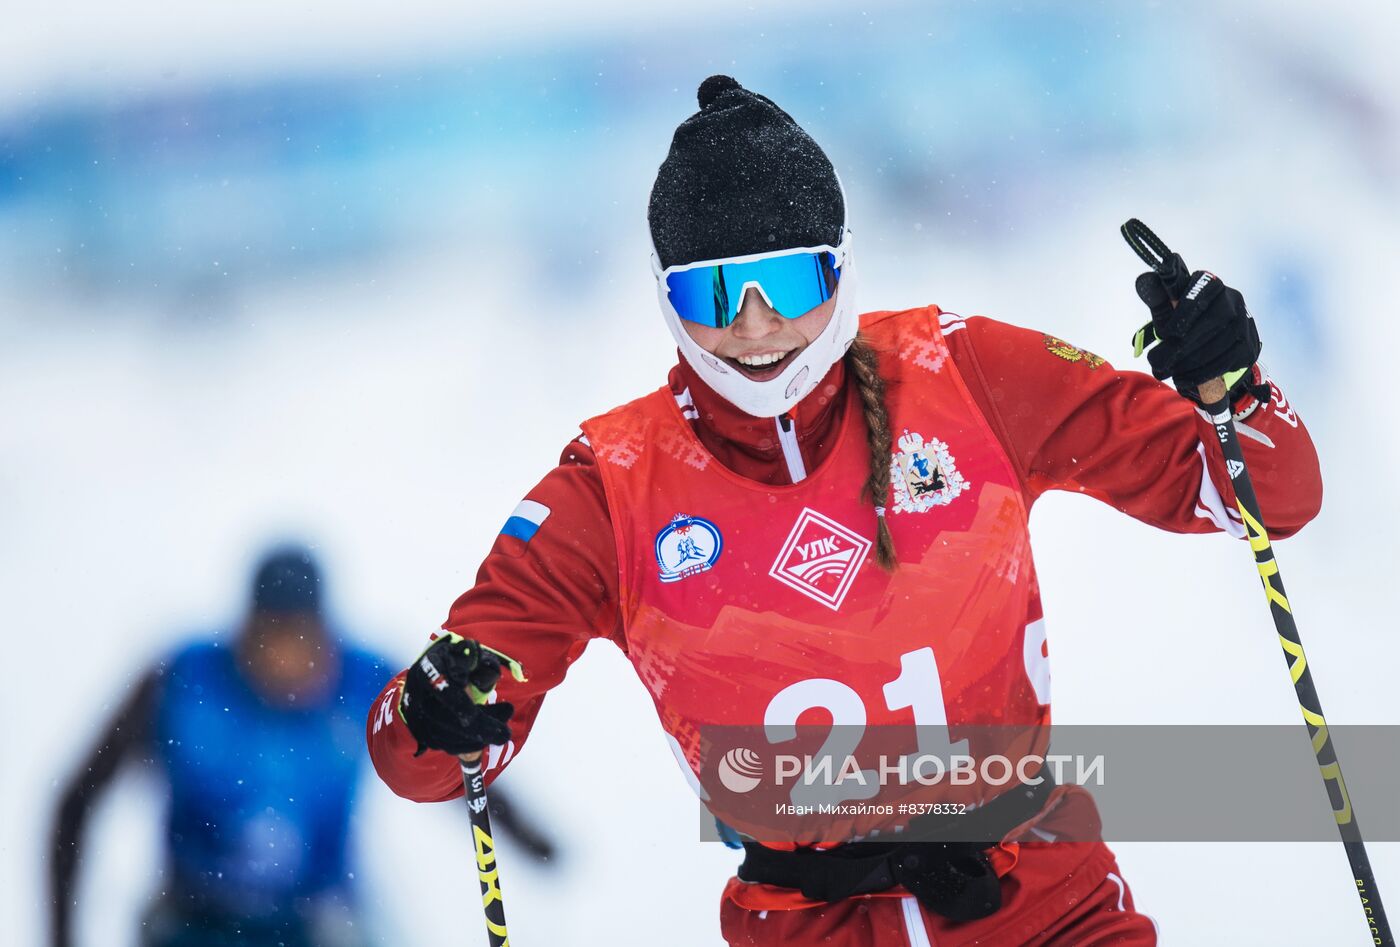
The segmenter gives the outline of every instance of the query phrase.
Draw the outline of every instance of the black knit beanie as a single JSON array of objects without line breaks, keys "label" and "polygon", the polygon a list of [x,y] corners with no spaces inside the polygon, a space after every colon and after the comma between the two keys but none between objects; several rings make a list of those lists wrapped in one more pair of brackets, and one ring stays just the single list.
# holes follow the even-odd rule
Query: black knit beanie
[{"label": "black knit beanie", "polygon": [[261,559],[254,573],[252,596],[253,610],[259,612],[296,612],[319,613],[321,606],[321,583],[320,572],[311,550],[295,545],[286,545],[271,550]]},{"label": "black knit beanie", "polygon": [[707,78],[698,88],[699,111],[678,126],[667,157],[661,165],[650,196],[647,220],[662,267],[797,247],[839,244],[845,222],[844,202],[832,164],[820,147],[788,114],[764,96],[745,89],[731,77],[718,75]]}]

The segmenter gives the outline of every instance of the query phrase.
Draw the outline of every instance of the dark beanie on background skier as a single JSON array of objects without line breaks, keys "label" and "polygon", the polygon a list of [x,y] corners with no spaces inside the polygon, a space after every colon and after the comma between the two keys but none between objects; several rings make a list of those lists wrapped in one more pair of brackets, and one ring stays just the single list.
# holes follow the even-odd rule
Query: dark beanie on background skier
[{"label": "dark beanie on background skier", "polygon": [[273,550],[259,564],[255,572],[251,597],[254,610],[260,612],[302,612],[319,614],[321,606],[321,577],[315,558],[309,549],[294,545],[286,545]]}]

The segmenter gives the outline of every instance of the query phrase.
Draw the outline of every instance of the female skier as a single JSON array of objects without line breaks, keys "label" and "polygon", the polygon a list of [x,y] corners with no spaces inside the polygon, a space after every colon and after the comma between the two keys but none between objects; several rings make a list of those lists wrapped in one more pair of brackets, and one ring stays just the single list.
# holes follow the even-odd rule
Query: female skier
[{"label": "female skier", "polygon": [[[633,662],[692,786],[732,826],[714,767],[700,760],[718,728],[773,734],[803,721],[891,727],[945,723],[950,739],[978,724],[1048,725],[1050,697],[1044,626],[1027,531],[1028,507],[1047,489],[1083,492],[1164,530],[1242,535],[1219,445],[1192,400],[1199,384],[1246,369],[1230,391],[1270,535],[1290,536],[1317,513],[1322,491],[1315,452],[1303,424],[1256,362],[1260,341],[1239,293],[1199,274],[1179,304],[1155,274],[1137,281],[1160,341],[1151,353],[1156,379],[1172,378],[1179,391],[1039,332],[928,308],[857,315],[845,201],[830,160],[785,111],[723,75],[699,87],[699,112],[680,124],[651,192],[648,214],[661,310],[681,354],[664,388],[591,420],[506,523],[478,575],[420,659],[389,682],[371,710],[366,733],[376,771],[396,793],[417,801],[442,801],[463,792],[456,756],[486,750],[487,778],[498,775],[525,740],[545,696],[593,637],[611,638]],[[895,818],[832,838],[833,824],[818,825],[812,844],[742,824],[746,860],[724,890],[720,925],[729,944],[1149,945],[1157,942],[1102,841],[1051,842],[1055,814],[1088,796],[1048,781],[978,798],[977,843],[871,843]],[[730,797],[746,789],[744,759],[727,756]],[[526,667],[528,680],[500,677],[501,660],[507,655]]]}]

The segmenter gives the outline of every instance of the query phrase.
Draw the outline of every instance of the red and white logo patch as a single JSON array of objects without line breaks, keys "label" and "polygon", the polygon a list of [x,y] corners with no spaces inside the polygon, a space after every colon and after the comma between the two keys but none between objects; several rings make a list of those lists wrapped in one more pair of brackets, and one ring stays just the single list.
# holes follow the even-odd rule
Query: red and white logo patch
[{"label": "red and white logo patch", "polygon": [[871,541],[827,517],[808,508],[804,508],[770,570],[770,576],[834,610],[838,610],[851,587],[872,545]]}]

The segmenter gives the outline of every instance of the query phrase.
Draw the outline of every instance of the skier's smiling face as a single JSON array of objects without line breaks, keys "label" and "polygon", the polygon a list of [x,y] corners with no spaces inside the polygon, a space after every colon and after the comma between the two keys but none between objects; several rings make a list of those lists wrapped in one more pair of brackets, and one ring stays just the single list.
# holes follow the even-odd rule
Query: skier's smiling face
[{"label": "skier's smiling face", "polygon": [[736,320],[723,329],[682,321],[685,330],[700,347],[722,359],[745,376],[756,381],[767,381],[778,376],[796,356],[821,334],[831,320],[837,300],[834,296],[799,317],[787,319],[770,307],[761,294],[750,289],[746,294]]}]

